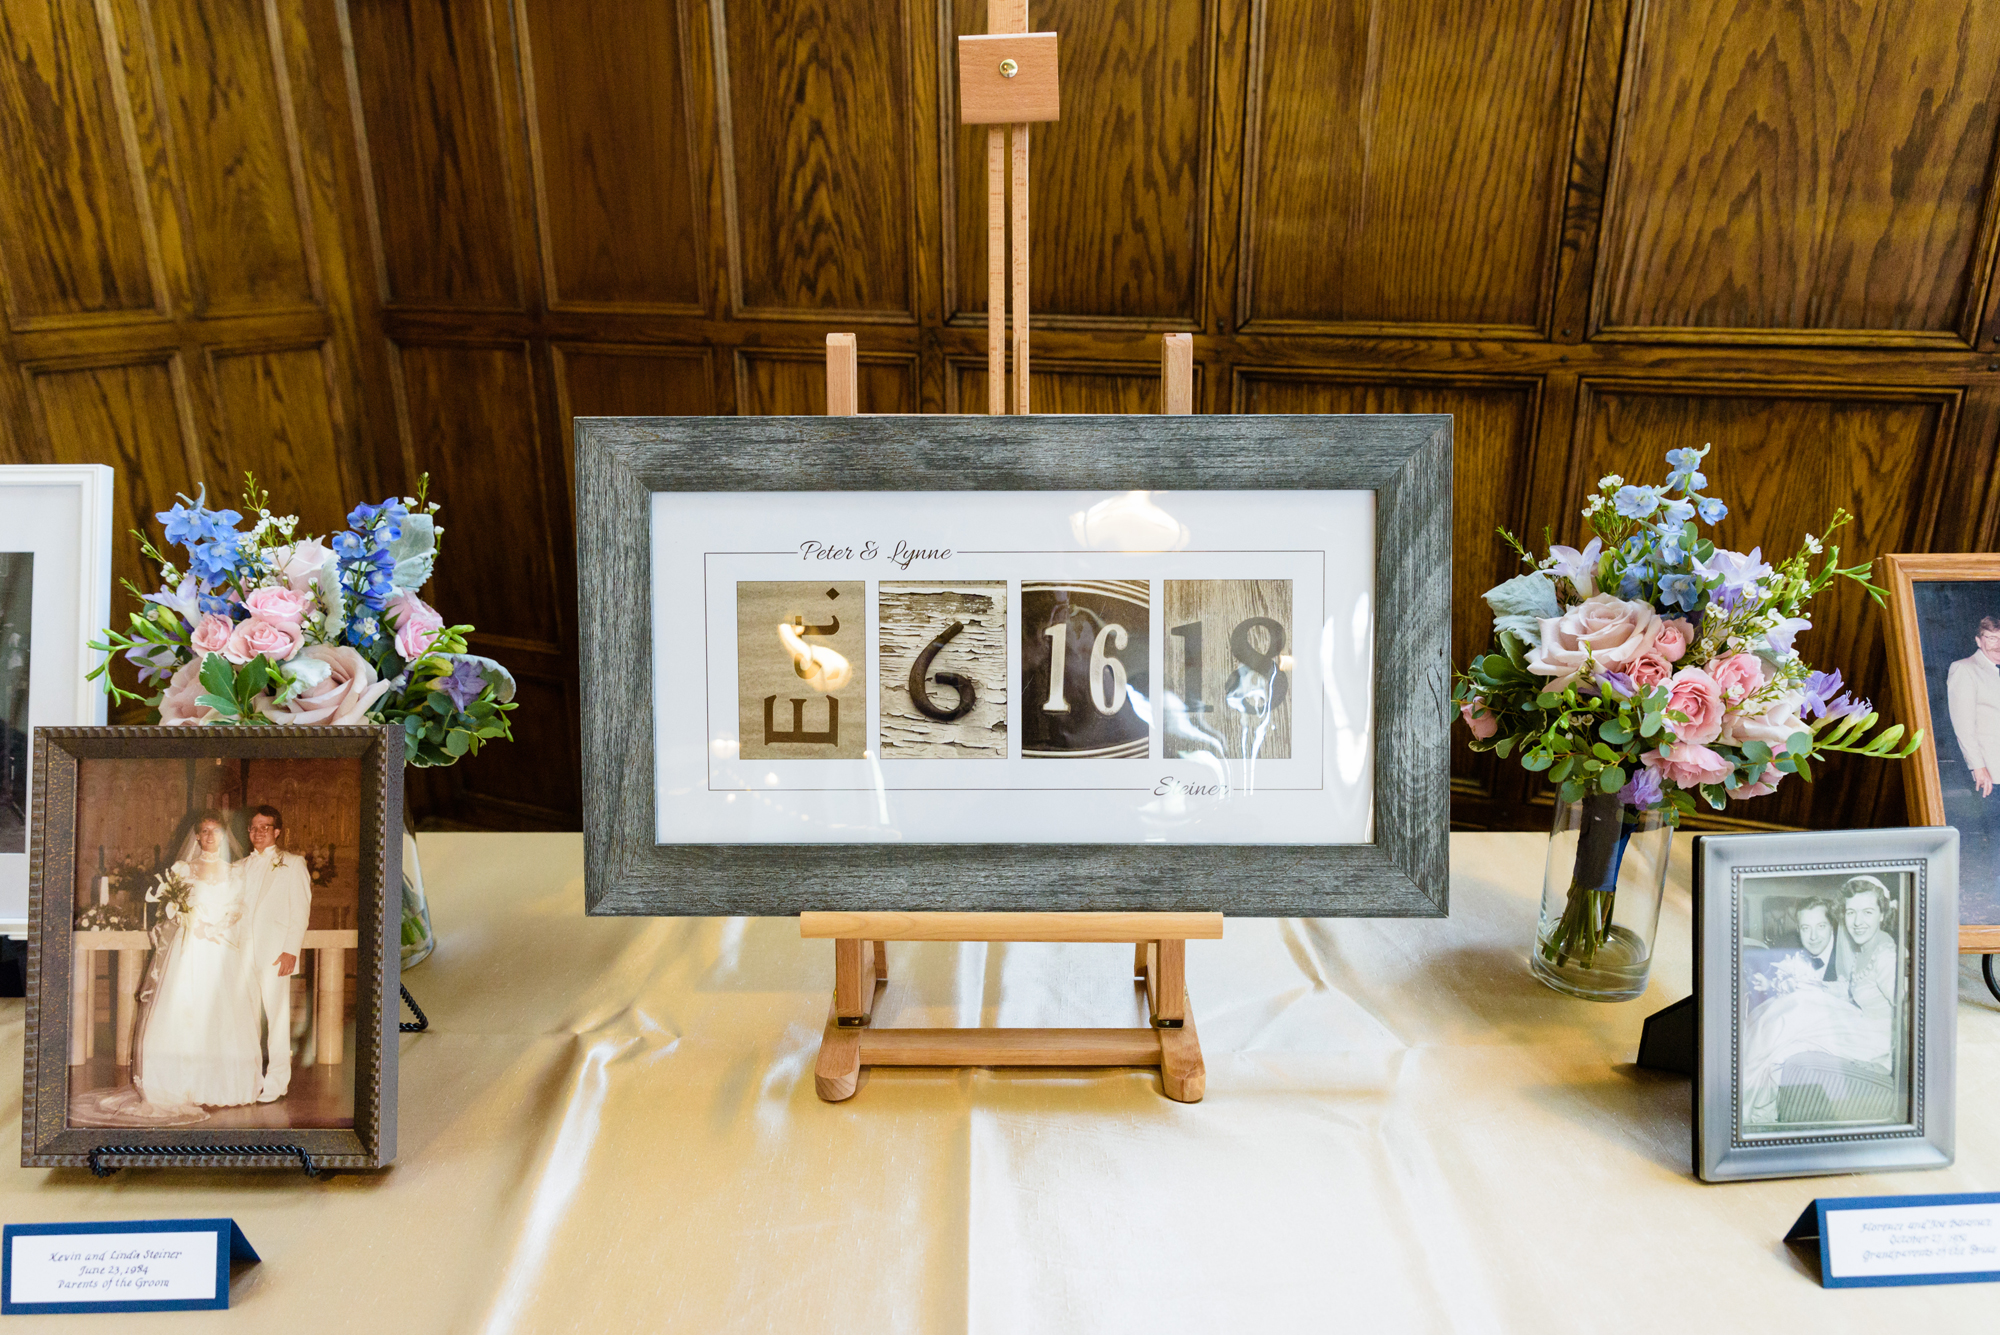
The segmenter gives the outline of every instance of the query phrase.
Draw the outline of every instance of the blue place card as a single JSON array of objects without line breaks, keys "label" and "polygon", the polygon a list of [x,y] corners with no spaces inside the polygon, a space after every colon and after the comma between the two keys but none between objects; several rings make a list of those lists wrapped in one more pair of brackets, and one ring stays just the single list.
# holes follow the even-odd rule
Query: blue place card
[{"label": "blue place card", "polygon": [[2000,1281],[2000,1192],[1816,1199],[1786,1235],[1786,1242],[1818,1243],[1822,1287],[1888,1286]]},{"label": "blue place card", "polygon": [[0,1314],[228,1309],[231,1260],[256,1262],[259,1258],[233,1220],[224,1218],[63,1224],[8,1224],[0,1232]]}]

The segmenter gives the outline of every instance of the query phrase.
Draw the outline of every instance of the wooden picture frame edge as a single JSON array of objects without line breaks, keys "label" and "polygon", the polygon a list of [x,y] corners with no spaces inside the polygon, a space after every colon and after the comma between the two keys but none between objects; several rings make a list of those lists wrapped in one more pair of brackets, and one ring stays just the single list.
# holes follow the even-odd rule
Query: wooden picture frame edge
[{"label": "wooden picture frame edge", "polygon": [[[975,416],[574,419],[587,910],[592,915],[795,914],[803,910],[1219,909],[1238,916],[1445,916],[1448,904],[1452,417],[1443,414],[1335,416]],[[1368,490],[1375,492],[1375,843],[1363,845],[655,845],[651,601],[631,594],[651,587],[650,495],[656,491],[1304,490]],[[816,876],[802,889],[785,871],[809,847]],[[1299,888],[1310,858],[1312,879],[1337,882],[1337,896]],[[1073,890],[1052,894],[1057,876]]]},{"label": "wooden picture frame edge", "polygon": [[[1889,641],[1885,646],[1890,673],[1890,698],[1898,720],[1925,733],[1920,749],[1903,762],[1907,820],[1913,827],[1946,825],[1934,720],[1931,714],[1914,599],[1915,582],[2000,582],[2000,553],[1930,553],[1883,555],[1890,617]],[[2000,953],[2000,925],[1961,925],[1959,929],[1960,953]]]},{"label": "wooden picture frame edge", "polygon": [[[401,837],[405,751],[403,730],[394,724],[363,727],[92,727],[36,729],[36,822],[31,835],[30,927],[27,957],[22,1130],[22,1167],[88,1167],[91,1149],[109,1145],[161,1147],[160,1154],[119,1156],[122,1165],[149,1167],[296,1167],[295,1155],[219,1155],[202,1153],[202,1145],[238,1144],[248,1140],[305,1149],[320,1168],[378,1169],[395,1159],[399,1023],[400,939]],[[76,761],[185,755],[194,752],[266,759],[358,758],[362,761],[361,856],[355,1045],[356,1083],[354,1128],[73,1128],[66,1125],[70,1010],[61,997],[44,1006],[43,990],[51,974],[42,950],[52,944],[58,976],[66,987],[72,962],[69,930],[44,941],[44,883],[74,886]],[[51,841],[46,818],[52,809],[62,824],[62,835]]]}]

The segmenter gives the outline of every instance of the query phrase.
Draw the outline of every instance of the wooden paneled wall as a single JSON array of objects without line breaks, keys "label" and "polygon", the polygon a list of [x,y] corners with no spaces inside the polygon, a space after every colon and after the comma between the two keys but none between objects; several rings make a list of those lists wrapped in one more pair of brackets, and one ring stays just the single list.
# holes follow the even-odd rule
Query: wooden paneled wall
[{"label": "wooden paneled wall", "polygon": [[[437,813],[484,825],[574,824],[578,808],[569,424],[571,415],[823,412],[822,335],[859,334],[864,411],[969,411],[984,404],[981,138],[954,124],[952,37],[984,27],[981,0],[20,0],[0,14],[0,159],[14,184],[0,199],[4,458],[101,458],[122,465],[124,518],[155,508],[184,476],[216,479],[245,466],[298,491],[309,517],[429,471],[452,513],[437,595],[522,676],[521,743],[459,767],[424,794]],[[1992,276],[2000,233],[2000,31],[1983,0],[1860,0],[1834,8],[1758,0],[1369,0],[1032,0],[1032,26],[1061,32],[1065,117],[1035,135],[1035,408],[1047,412],[1155,412],[1159,332],[1194,333],[1198,408],[1211,412],[1451,411],[1458,425],[1456,650],[1461,662],[1484,638],[1478,592],[1512,571],[1493,526],[1573,539],[1584,491],[1601,471],[1657,475],[1666,448],[1714,441],[1709,473],[1737,505],[1725,541],[1784,547],[1840,504],[1861,514],[1849,552],[1991,549],[2000,537],[2000,295]],[[1764,823],[1860,824],[1901,819],[1900,785],[1889,767],[1849,763],[1748,812]],[[1878,694],[1884,689],[1880,612],[1843,593],[1802,643]],[[1456,813],[1465,825],[1538,824],[1546,799],[1515,770],[1460,753]]]}]

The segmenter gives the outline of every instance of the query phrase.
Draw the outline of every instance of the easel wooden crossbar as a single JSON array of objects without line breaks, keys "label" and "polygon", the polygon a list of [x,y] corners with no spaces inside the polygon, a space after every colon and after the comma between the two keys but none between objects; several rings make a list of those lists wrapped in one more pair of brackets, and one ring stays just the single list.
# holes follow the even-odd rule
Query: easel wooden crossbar
[{"label": "easel wooden crossbar", "polygon": [[[835,942],[835,994],[815,1072],[816,1092],[825,1101],[842,1101],[855,1094],[863,1066],[1149,1067],[1159,1069],[1165,1095],[1179,1102],[1199,1102],[1205,1090],[1205,1070],[1185,987],[1185,941],[1221,938],[1224,929],[1221,913],[980,913],[808,912],[801,914],[801,936]],[[1135,977],[1144,984],[1150,1028],[871,1028],[879,992],[888,982],[886,941],[909,941],[1135,942]]]}]

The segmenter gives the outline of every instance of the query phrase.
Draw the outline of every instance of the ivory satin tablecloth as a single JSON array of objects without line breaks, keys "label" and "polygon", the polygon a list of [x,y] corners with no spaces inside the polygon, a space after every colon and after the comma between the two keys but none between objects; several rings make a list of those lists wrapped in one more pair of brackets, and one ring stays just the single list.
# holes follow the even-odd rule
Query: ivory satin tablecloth
[{"label": "ivory satin tablecloth", "polygon": [[[1970,960],[1960,968],[1958,1160],[1951,1170],[1708,1186],[1690,1176],[1690,1082],[1632,1066],[1643,1017],[1690,991],[1687,858],[1679,851],[1651,992],[1639,1002],[1599,1006],[1558,997],[1526,974],[1545,837],[1454,835],[1451,917],[1428,921],[1229,920],[1224,941],[1189,943],[1187,975],[1209,1076],[1204,1103],[1168,1102],[1151,1072],[877,1071],[842,1105],[817,1100],[811,1072],[831,994],[832,945],[800,941],[794,919],[586,919],[578,835],[424,835],[421,847],[441,944],[408,980],[433,1029],[401,1040],[400,1161],[389,1171],[312,1183],[290,1173],[0,1170],[7,1222],[234,1216],[265,1260],[238,1275],[231,1312],[9,1318],[8,1328],[256,1327],[274,1331],[1040,1332],[1885,1330],[1891,1323],[1971,1330],[1989,1324],[2000,1290],[1988,1285],[1823,1291],[1781,1236],[1813,1196],[1988,1190],[2000,1185],[2000,1086],[1993,1074],[2000,1020]],[[1128,945],[893,945],[879,1023],[1126,1025],[1137,1018]],[[19,1071],[23,1002],[0,1002],[6,1069]]]}]

